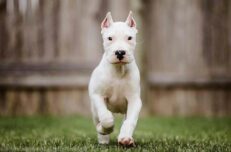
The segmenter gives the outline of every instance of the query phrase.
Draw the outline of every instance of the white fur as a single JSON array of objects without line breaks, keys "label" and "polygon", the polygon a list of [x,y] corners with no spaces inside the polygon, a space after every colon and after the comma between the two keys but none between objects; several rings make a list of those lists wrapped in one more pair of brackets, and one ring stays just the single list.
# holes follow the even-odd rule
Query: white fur
[{"label": "white fur", "polygon": [[[135,22],[131,15],[131,11],[126,21],[127,22],[114,22],[109,12],[101,25],[102,31],[101,31],[103,39],[104,53],[101,61],[95,69],[92,74],[89,85],[89,96],[90,96],[93,119],[95,123],[98,134],[98,139],[99,143],[105,144],[109,143],[109,134],[113,131],[114,123],[113,113],[121,113],[125,115],[125,118],[121,127],[120,132],[118,137],[118,141],[122,141],[124,139],[130,139],[133,141],[132,135],[138,120],[138,116],[142,106],[142,103],[140,97],[140,76],[138,68],[134,59],[134,53],[136,42],[136,35],[137,31],[135,26]],[[126,54],[123,60],[119,61],[116,56],[114,52],[118,50],[125,50]],[[128,40],[128,36],[132,36],[132,40]],[[108,40],[108,37],[112,37],[112,40]]]}]

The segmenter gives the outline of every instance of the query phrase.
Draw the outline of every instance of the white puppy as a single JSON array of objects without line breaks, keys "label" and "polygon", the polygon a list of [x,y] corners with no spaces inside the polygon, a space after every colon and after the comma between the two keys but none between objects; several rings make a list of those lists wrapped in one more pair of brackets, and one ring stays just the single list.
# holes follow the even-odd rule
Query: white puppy
[{"label": "white puppy", "polygon": [[137,123],[138,118],[142,105],[140,97],[140,76],[138,68],[134,59],[134,52],[136,44],[136,36],[137,30],[135,21],[132,16],[132,13],[130,12],[125,22],[113,22],[110,11],[104,19],[101,24],[101,31],[103,39],[104,53],[101,61],[95,69],[92,74],[89,85],[89,95],[90,97],[94,123],[95,123],[98,134],[98,142],[102,144],[109,144],[109,134],[113,131],[114,123],[113,113],[119,113],[126,114],[119,134],[118,139],[119,144],[126,146],[134,145],[134,141],[132,136]]}]

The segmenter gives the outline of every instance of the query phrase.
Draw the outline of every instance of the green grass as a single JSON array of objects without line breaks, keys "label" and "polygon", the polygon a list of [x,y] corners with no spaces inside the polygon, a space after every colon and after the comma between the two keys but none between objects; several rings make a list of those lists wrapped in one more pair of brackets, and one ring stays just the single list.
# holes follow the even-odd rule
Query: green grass
[{"label": "green grass", "polygon": [[118,118],[116,122],[116,127],[111,139],[111,143],[107,146],[98,144],[96,138],[96,132],[90,118],[85,118],[77,116],[73,116],[71,117],[0,117],[0,151],[79,151],[83,152],[98,151],[159,151],[223,151],[221,152],[231,151],[231,118],[163,118],[159,117],[149,118],[141,118],[135,132],[136,147],[130,148],[125,148],[117,145],[116,138],[121,123]]}]

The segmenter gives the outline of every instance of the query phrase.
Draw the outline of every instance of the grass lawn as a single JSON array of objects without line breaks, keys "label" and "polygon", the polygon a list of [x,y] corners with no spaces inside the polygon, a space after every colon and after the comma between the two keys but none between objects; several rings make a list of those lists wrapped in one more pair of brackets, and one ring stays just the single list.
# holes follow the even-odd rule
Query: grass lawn
[{"label": "grass lawn", "polygon": [[141,118],[135,132],[134,136],[136,143],[136,147],[130,148],[125,148],[117,145],[117,141],[116,139],[119,129],[120,123],[120,118],[117,118],[116,123],[116,127],[111,139],[111,143],[107,146],[98,144],[96,138],[96,132],[91,119],[77,116],[72,116],[70,117],[0,117],[0,151],[79,151],[83,152],[98,151],[163,151],[223,151],[221,152],[231,151],[231,118],[167,118],[157,117]]}]

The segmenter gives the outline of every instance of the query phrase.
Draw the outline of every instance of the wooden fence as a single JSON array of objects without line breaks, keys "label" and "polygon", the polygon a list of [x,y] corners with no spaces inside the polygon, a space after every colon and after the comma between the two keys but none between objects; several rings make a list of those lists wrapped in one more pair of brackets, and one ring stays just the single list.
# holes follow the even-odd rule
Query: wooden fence
[{"label": "wooden fence", "polygon": [[99,61],[102,55],[102,42],[100,34],[100,23],[107,11],[111,11],[115,20],[124,20],[130,9],[134,11],[139,30],[137,50],[136,55],[142,75],[143,98],[144,104],[143,112],[148,114],[171,115],[193,115],[220,116],[231,115],[231,7],[231,3],[227,0],[190,0],[186,1],[178,0],[136,0],[132,1],[116,0],[67,0],[0,0],[0,115],[23,115],[46,114],[77,114],[89,115],[89,102],[87,89],[90,73]]},{"label": "wooden fence", "polygon": [[209,116],[216,115],[218,116],[231,115],[231,40],[231,2],[227,0],[190,0],[186,1],[182,0],[150,0],[144,1],[144,7],[143,11],[145,31],[145,39],[148,40],[145,49],[146,50],[147,79],[149,87],[148,92],[148,104],[152,107],[151,112],[158,114],[169,115],[204,115]]}]

